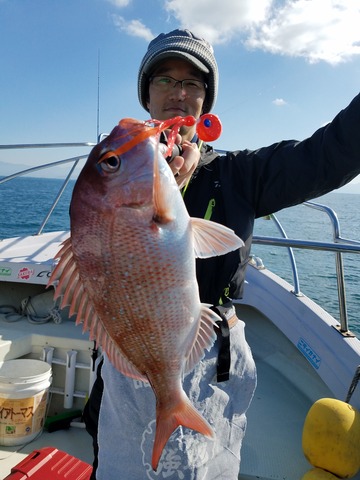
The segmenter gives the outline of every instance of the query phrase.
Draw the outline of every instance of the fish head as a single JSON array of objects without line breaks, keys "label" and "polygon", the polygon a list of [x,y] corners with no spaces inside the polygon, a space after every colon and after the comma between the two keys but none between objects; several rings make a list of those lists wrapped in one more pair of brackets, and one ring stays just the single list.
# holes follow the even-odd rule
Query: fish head
[{"label": "fish head", "polygon": [[[71,203],[71,218],[83,217],[86,209],[106,214],[122,208],[140,210],[149,209],[149,215],[152,215],[154,199],[154,176],[158,174],[162,179],[160,188],[170,185],[173,190],[177,190],[177,186],[170,169],[160,152],[158,147],[159,141],[156,128],[146,122],[126,118],[120,121],[119,123],[105,139],[93,148],[76,182]],[[153,172],[156,166],[157,173]]]}]

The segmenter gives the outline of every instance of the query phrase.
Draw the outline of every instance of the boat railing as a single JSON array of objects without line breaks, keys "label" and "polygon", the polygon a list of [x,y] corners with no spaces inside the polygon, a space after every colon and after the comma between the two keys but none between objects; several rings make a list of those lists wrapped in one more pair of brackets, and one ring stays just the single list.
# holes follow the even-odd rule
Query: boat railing
[{"label": "boat railing", "polygon": [[[15,179],[25,175],[30,175],[36,172],[53,168],[63,165],[70,164],[68,172],[60,188],[42,222],[38,230],[34,235],[40,235],[43,231],[45,227],[63,194],[79,162],[87,158],[88,154],[85,154],[43,164],[19,171],[13,174],[0,178],[0,185],[4,183]],[[31,149],[56,148],[91,147],[96,146],[96,143],[88,142],[77,142],[75,143],[50,143],[28,144],[0,145],[0,150]]]},{"label": "boat railing", "polygon": [[325,242],[302,240],[292,239],[288,238],[284,229],[275,214],[269,215],[269,218],[273,220],[282,237],[281,238],[266,236],[253,236],[253,244],[264,245],[286,247],[289,254],[294,286],[293,294],[300,296],[301,294],[299,277],[293,248],[305,249],[334,252],[335,254],[335,264],[340,324],[339,331],[345,335],[353,335],[349,332],[346,299],[345,277],[344,272],[343,253],[351,253],[360,254],[360,242],[342,237],[340,232],[340,224],[336,212],[328,206],[311,201],[302,203],[304,206],[318,210],[328,215],[331,223],[333,234],[333,242]]},{"label": "boat railing", "polygon": [[[305,207],[316,209],[327,214],[330,219],[333,231],[333,242],[323,242],[299,239],[288,238],[283,227],[275,214],[270,215],[282,237],[262,236],[253,236],[253,243],[259,245],[284,247],[288,250],[292,272],[295,295],[301,295],[299,278],[293,249],[307,249],[317,251],[327,251],[335,253],[335,263],[337,284],[340,324],[339,330],[344,334],[348,334],[348,326],[343,258],[341,254],[345,253],[360,254],[360,242],[353,240],[341,237],[339,220],[335,212],[327,206],[313,202],[304,202]],[[52,162],[22,170],[2,178],[0,178],[0,185],[16,178],[46,169],[65,164],[70,164],[69,170],[57,194],[39,228],[35,235],[40,235],[44,229],[72,176],[79,161],[86,158],[89,154],[85,154]],[[67,143],[33,144],[0,145],[0,150],[42,148],[81,147],[93,147],[96,143],[88,142],[80,143]],[[102,135],[99,140],[104,136]]]}]

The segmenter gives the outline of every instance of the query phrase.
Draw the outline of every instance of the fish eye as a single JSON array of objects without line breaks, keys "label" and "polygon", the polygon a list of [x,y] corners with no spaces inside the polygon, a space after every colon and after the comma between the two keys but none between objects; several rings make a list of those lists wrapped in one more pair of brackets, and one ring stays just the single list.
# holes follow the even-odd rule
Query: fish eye
[{"label": "fish eye", "polygon": [[114,173],[119,170],[119,169],[121,165],[121,161],[120,157],[114,154],[114,152],[108,152],[102,156],[99,161],[100,166],[103,171],[107,173]]}]

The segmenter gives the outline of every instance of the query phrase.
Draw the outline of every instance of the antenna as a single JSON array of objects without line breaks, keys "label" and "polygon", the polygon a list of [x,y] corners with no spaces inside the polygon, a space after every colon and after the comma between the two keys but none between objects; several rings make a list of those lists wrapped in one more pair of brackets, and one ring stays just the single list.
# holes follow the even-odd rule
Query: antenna
[{"label": "antenna", "polygon": [[97,141],[99,141],[99,137],[100,133],[99,131],[100,115],[100,48],[98,51],[98,69],[97,88]]}]

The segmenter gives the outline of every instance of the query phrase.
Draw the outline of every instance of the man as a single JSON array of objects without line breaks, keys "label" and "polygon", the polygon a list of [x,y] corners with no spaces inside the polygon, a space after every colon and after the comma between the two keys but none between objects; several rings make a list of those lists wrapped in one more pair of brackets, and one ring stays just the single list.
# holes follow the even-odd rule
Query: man
[{"label": "man", "polygon": [[[236,318],[230,299],[241,297],[246,265],[249,257],[254,219],[324,194],[346,183],[360,173],[360,97],[356,97],[330,124],[320,129],[311,137],[301,142],[285,141],[253,151],[241,150],[220,156],[207,145],[200,146],[194,127],[182,127],[178,141],[183,151],[171,161],[170,166],[183,193],[190,216],[207,218],[225,224],[236,232],[245,242],[245,247],[223,256],[197,261],[197,275],[201,301],[212,304],[223,317],[223,327],[213,348],[184,380],[184,389],[194,405],[215,429],[216,437],[214,441],[185,428],[177,428],[167,443],[156,473],[151,470],[150,462],[155,426],[155,400],[152,390],[145,384],[131,380],[118,373],[105,358],[102,374],[104,390],[99,376],[85,412],[87,427],[99,445],[99,464],[96,474],[97,480],[158,478],[194,480],[223,478],[229,480],[237,479],[240,466],[240,450],[246,427],[246,412],[252,398],[256,383],[256,371],[250,350],[245,340],[244,323]],[[151,118],[162,120],[177,116],[192,115],[196,117],[211,110],[216,99],[218,83],[218,70],[212,48],[206,41],[195,36],[187,30],[176,30],[167,34],[161,34],[151,42],[139,68],[138,91],[140,103],[149,113]],[[97,416],[101,400],[97,438]]]}]

